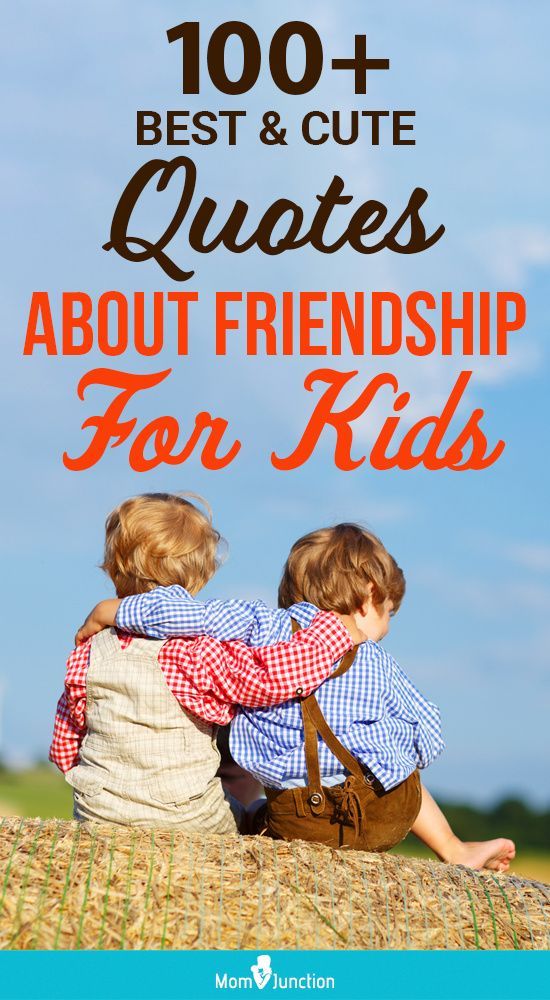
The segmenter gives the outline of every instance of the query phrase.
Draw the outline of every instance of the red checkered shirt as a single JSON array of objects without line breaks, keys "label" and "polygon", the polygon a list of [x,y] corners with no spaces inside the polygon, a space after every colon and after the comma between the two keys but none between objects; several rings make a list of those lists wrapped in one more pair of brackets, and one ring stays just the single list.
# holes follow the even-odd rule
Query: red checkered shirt
[{"label": "red checkered shirt", "polygon": [[[239,705],[251,708],[265,707],[281,703],[297,696],[306,696],[318,687],[332,672],[336,663],[353,644],[349,633],[338,617],[330,612],[320,612],[308,628],[295,634],[291,640],[270,646],[250,648],[241,641],[220,641],[205,635],[192,639],[172,638],[161,647],[158,660],[168,686],[184,710],[212,724],[225,725],[234,717]],[[72,652],[67,662],[64,692],[58,703],[49,757],[64,773],[78,763],[80,746],[87,730],[86,717],[86,677],[90,662],[91,642],[90,638]],[[132,637],[117,630],[122,649],[131,643]]]}]

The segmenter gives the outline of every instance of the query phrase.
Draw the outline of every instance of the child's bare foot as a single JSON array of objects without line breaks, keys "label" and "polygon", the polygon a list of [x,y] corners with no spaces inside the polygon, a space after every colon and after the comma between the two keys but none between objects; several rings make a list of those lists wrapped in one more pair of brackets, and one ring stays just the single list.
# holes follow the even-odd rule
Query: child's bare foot
[{"label": "child's bare foot", "polygon": [[513,841],[502,838],[479,842],[463,842],[453,837],[448,846],[442,859],[448,863],[461,864],[479,871],[484,868],[502,872],[507,871],[516,853]]}]

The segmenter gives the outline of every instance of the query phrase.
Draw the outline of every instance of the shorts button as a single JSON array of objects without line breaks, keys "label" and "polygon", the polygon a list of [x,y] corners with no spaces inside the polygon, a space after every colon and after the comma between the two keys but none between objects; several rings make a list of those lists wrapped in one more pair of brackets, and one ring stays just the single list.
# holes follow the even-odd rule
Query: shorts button
[{"label": "shorts button", "polygon": [[318,793],[313,793],[310,797],[310,803],[315,806],[317,806],[321,804],[322,800],[322,796]]}]

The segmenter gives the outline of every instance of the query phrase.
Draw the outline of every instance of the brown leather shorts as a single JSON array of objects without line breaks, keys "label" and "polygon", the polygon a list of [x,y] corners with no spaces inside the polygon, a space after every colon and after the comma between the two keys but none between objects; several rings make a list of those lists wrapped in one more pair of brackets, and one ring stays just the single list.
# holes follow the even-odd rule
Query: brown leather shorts
[{"label": "brown leather shorts", "polygon": [[400,842],[410,832],[421,807],[421,787],[419,774],[416,770],[403,782],[388,792],[378,789],[352,775],[340,786],[322,788],[325,799],[325,809],[316,815],[312,810],[309,799],[310,789],[304,787],[280,790],[266,789],[267,803],[267,835],[275,839],[290,840],[297,839],[324,844],[336,848],[347,848],[379,852],[388,850]]}]

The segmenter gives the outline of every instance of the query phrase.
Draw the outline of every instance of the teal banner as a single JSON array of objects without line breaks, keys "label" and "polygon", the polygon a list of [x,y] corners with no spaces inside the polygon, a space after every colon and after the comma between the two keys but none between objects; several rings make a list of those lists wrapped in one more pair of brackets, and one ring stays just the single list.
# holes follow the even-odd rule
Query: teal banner
[{"label": "teal banner", "polygon": [[304,996],[311,993],[318,1000],[540,1000],[550,997],[550,953],[394,952],[322,951],[256,953],[252,952],[201,951],[172,953],[146,952],[139,953],[77,952],[6,953],[0,956],[0,995],[3,1000],[171,1000],[230,1000],[234,997]]}]

